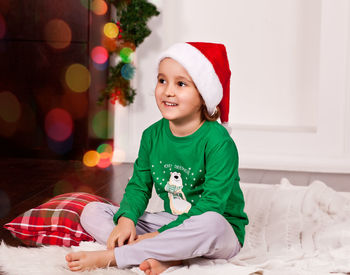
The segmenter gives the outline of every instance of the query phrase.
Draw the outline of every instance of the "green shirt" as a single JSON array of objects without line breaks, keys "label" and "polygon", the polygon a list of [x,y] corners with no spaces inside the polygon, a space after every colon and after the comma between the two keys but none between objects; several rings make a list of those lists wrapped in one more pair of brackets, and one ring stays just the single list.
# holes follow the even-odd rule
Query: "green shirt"
[{"label": "green shirt", "polygon": [[114,217],[115,225],[121,215],[133,220],[136,225],[138,219],[144,212],[152,193],[153,184],[158,195],[164,202],[165,211],[178,216],[177,219],[162,227],[157,231],[162,232],[181,224],[185,220],[194,215],[199,215],[208,211],[214,211],[224,216],[233,228],[239,241],[243,246],[245,233],[245,227],[248,223],[248,218],[244,211],[244,197],[239,185],[238,164],[238,153],[234,142],[225,128],[217,122],[205,121],[201,127],[193,134],[183,137],[177,137],[173,135],[169,127],[169,120],[162,119],[143,131],[138,157],[134,165],[134,173],[127,186],[119,210]]}]

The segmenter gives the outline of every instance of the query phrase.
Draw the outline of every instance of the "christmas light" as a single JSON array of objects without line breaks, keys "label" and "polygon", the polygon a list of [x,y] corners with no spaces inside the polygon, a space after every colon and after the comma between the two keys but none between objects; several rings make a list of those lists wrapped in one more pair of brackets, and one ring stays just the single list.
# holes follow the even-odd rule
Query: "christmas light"
[{"label": "christmas light", "polygon": [[101,46],[98,46],[94,48],[93,49],[91,52],[91,57],[94,62],[98,64],[104,64],[108,59],[108,52],[105,48]]},{"label": "christmas light", "polygon": [[105,15],[108,9],[108,7],[105,1],[103,0],[93,0],[91,6],[91,10],[97,15]]},{"label": "christmas light", "polygon": [[58,49],[63,49],[69,46],[71,42],[72,37],[72,33],[70,28],[68,24],[64,21],[60,19],[52,19],[45,25],[44,32],[45,39],[48,45],[49,45],[53,48]]},{"label": "christmas light", "polygon": [[104,34],[109,38],[115,38],[117,37],[119,33],[119,29],[117,25],[114,23],[110,22],[105,24],[103,30],[104,30]]},{"label": "christmas light", "polygon": [[63,141],[67,139],[72,133],[73,127],[73,123],[72,119],[70,115],[66,110],[58,108],[55,108],[50,111],[46,116],[45,121],[45,130],[48,137],[55,141]]},{"label": "christmas light", "polygon": [[84,66],[80,64],[72,64],[67,70],[65,76],[66,83],[71,90],[75,92],[85,92],[90,86],[91,78],[89,70]]},{"label": "christmas light", "polygon": [[87,152],[86,152],[83,157],[83,162],[85,166],[92,167],[96,166],[99,163],[100,159],[100,155],[97,151],[91,150]]},{"label": "christmas light", "polygon": [[12,93],[8,91],[4,91],[6,92],[0,92],[0,118],[1,118],[5,121],[11,123],[18,121],[21,115],[21,107],[19,102],[16,96]]}]

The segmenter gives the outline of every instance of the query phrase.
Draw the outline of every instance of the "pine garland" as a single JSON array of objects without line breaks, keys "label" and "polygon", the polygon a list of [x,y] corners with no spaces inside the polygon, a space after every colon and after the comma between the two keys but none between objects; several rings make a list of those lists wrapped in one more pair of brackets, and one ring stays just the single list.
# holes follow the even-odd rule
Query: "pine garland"
[{"label": "pine garland", "polygon": [[121,105],[126,106],[132,103],[136,94],[136,90],[130,86],[130,80],[133,76],[135,68],[130,64],[130,60],[128,60],[128,53],[124,54],[125,48],[129,48],[129,52],[137,48],[151,32],[146,23],[153,16],[159,15],[159,12],[155,6],[145,0],[109,0],[109,4],[116,6],[116,12],[117,22],[115,22],[119,29],[119,36],[115,39],[105,38],[104,45],[110,54],[115,53],[121,56],[121,61],[115,66],[109,66],[109,73],[106,88],[102,91],[97,103],[102,104],[106,98],[113,104],[118,100]]}]

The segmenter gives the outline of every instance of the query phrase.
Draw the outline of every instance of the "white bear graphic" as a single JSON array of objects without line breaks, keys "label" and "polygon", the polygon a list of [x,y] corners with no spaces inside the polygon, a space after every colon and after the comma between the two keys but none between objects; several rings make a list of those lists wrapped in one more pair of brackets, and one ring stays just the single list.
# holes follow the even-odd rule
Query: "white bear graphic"
[{"label": "white bear graphic", "polygon": [[181,174],[176,172],[171,172],[170,174],[170,178],[165,187],[165,192],[167,190],[170,203],[170,207],[173,214],[175,215],[179,215],[188,212],[192,206],[191,203],[187,202],[186,198],[182,190],[183,186],[182,181]]}]

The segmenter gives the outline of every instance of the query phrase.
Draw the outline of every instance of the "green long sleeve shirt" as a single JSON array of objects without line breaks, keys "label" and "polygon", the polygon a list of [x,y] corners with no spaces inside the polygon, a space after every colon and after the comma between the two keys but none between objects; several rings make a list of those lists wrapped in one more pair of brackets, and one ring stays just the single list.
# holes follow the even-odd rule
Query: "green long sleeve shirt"
[{"label": "green long sleeve shirt", "polygon": [[244,197],[239,185],[238,164],[238,153],[234,142],[224,127],[217,122],[206,121],[195,133],[184,137],[177,137],[173,135],[169,127],[169,120],[162,119],[143,131],[138,157],[134,165],[134,173],[127,186],[118,211],[113,218],[116,225],[119,217],[124,216],[133,220],[136,225],[138,219],[144,212],[152,193],[153,184],[158,195],[164,202],[165,211],[178,216],[177,219],[162,227],[157,231],[161,232],[179,225],[185,220],[194,215],[199,215],[208,211],[214,211],[224,216],[231,225],[239,241],[243,246],[245,233],[245,227],[248,223],[248,219],[244,209]]}]

